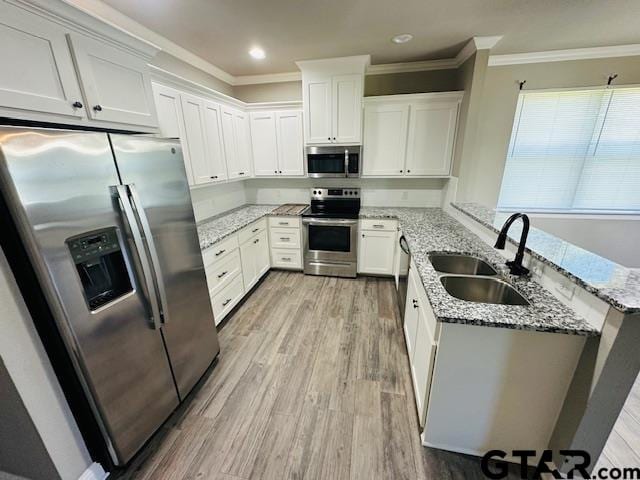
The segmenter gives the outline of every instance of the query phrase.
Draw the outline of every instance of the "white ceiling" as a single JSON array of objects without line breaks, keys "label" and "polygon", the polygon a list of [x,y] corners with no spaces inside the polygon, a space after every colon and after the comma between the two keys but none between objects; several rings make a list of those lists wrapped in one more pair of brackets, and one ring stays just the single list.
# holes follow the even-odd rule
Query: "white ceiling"
[{"label": "white ceiling", "polygon": [[[492,55],[640,43],[640,0],[399,0],[395,1],[379,0],[102,0],[107,4],[148,28],[233,75],[267,74],[296,71],[295,60],[366,54],[371,54],[373,64],[453,58],[472,36],[504,35],[502,39],[492,50]],[[394,45],[389,39],[398,33],[412,33],[415,37],[409,44]],[[261,61],[252,60],[247,51],[255,44],[266,50],[267,58]]]}]

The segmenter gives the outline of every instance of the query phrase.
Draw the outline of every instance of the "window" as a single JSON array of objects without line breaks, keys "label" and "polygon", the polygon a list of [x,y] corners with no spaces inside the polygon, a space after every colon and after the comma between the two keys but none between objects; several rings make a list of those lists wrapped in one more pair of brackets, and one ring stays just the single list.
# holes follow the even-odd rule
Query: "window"
[{"label": "window", "polygon": [[623,87],[574,90],[522,92],[519,97],[498,205],[500,210],[513,210],[591,213],[640,213],[640,87]]}]

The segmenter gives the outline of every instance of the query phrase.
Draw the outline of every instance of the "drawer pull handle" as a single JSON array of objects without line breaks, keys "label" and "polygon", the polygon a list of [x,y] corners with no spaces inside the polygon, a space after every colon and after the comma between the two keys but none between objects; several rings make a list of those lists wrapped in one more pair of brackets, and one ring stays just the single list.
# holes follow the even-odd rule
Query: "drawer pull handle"
[{"label": "drawer pull handle", "polygon": [[216,175],[209,177],[212,179],[216,179],[219,177]]},{"label": "drawer pull handle", "polygon": [[419,308],[418,303],[416,299],[414,299],[412,300],[413,304],[413,308]]},{"label": "drawer pull handle", "polygon": [[239,175],[243,175],[246,173],[244,172],[239,172]]},{"label": "drawer pull handle", "polygon": [[259,231],[259,228],[256,228],[252,230],[252,233],[255,233]]},{"label": "drawer pull handle", "polygon": [[280,237],[280,240],[283,241],[290,241],[290,238],[288,237]]},{"label": "drawer pull handle", "polygon": [[278,222],[279,225],[285,225],[285,226],[289,224],[289,223],[285,221]]},{"label": "drawer pull handle", "polygon": [[376,228],[384,228],[384,225],[382,224],[374,224],[373,227]]},{"label": "drawer pull handle", "polygon": [[281,260],[284,261],[291,261],[291,258],[289,257],[282,257]]},{"label": "drawer pull handle", "polygon": [[223,272],[216,277],[219,278],[219,279],[225,276],[228,272],[229,271],[225,271]]},{"label": "drawer pull handle", "polygon": [[223,302],[222,301],[222,305],[223,307],[230,303],[232,299],[230,298],[228,299]]},{"label": "drawer pull handle", "polygon": [[253,243],[256,244],[259,242],[259,239],[255,239]]},{"label": "drawer pull handle", "polygon": [[225,249],[221,250],[219,252],[215,253],[215,256],[218,256],[222,254],[227,250]]}]

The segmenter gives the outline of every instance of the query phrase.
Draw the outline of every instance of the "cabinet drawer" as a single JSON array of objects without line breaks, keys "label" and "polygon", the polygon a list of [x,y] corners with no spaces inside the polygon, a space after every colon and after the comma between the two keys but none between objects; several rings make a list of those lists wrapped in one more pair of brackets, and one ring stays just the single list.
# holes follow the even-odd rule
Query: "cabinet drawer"
[{"label": "cabinet drawer", "polygon": [[294,228],[300,228],[300,217],[269,217],[269,226],[272,228],[279,228],[283,227]]},{"label": "cabinet drawer", "polygon": [[361,219],[360,222],[360,230],[370,230],[393,231],[397,230],[397,220],[381,219]]},{"label": "cabinet drawer", "polygon": [[238,241],[240,245],[241,245],[253,237],[260,232],[266,229],[267,225],[267,221],[266,218],[261,218],[243,229],[238,233]]},{"label": "cabinet drawer", "polygon": [[210,295],[214,295],[224,288],[237,274],[241,272],[241,263],[239,250],[237,249],[224,256],[223,260],[214,262],[205,268],[205,269]]},{"label": "cabinet drawer", "polygon": [[273,248],[298,249],[300,248],[300,233],[299,229],[291,228],[270,228],[270,244]]},{"label": "cabinet drawer", "polygon": [[220,261],[227,255],[238,248],[238,238],[235,234],[217,243],[206,249],[203,253],[203,259],[205,267],[215,262]]},{"label": "cabinet drawer", "polygon": [[241,300],[244,294],[244,289],[242,275],[238,275],[231,280],[229,284],[218,293],[212,297],[212,306],[214,314],[215,324],[218,325],[229,311]]},{"label": "cabinet drawer", "polygon": [[274,268],[297,269],[302,269],[302,259],[300,250],[276,249],[272,249],[271,252],[272,261],[272,265]]}]

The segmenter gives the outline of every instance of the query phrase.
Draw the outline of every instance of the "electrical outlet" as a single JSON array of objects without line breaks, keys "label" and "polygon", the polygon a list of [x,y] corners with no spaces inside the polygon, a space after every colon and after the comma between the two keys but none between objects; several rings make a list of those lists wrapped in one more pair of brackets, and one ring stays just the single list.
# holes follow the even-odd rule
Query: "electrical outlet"
[{"label": "electrical outlet", "polygon": [[405,191],[402,192],[402,197],[401,195],[402,200],[408,200],[409,196],[409,192],[405,190]]},{"label": "electrical outlet", "polygon": [[539,262],[535,261],[531,263],[530,269],[532,274],[534,278],[538,279],[542,278],[544,266]]}]

